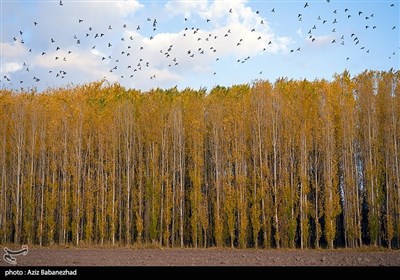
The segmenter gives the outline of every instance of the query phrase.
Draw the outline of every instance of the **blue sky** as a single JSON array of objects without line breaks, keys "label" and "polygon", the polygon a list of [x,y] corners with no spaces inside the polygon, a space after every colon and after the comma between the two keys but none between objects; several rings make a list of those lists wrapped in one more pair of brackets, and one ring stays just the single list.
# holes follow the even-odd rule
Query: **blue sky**
[{"label": "blue sky", "polygon": [[0,84],[1,88],[26,89],[36,88],[40,91],[47,88],[86,83],[104,78],[111,82],[117,81],[124,86],[144,90],[157,87],[166,88],[176,86],[180,89],[187,87],[196,88],[205,87],[209,89],[216,85],[230,86],[234,84],[249,83],[258,79],[273,81],[280,77],[299,79],[331,79],[334,74],[349,70],[352,76],[366,70],[399,70],[400,61],[399,18],[400,1],[341,1],[337,0],[299,1],[139,1],[132,0],[118,1],[65,0],[58,1],[0,0],[1,14],[1,69]]}]

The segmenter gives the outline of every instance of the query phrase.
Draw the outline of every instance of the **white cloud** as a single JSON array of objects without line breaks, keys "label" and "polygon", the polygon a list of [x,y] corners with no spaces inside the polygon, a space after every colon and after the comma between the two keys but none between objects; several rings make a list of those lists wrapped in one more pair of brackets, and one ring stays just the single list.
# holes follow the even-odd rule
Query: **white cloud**
[{"label": "white cloud", "polygon": [[105,54],[101,52],[97,51],[99,50],[93,49],[92,48],[91,53],[99,57],[104,57]]},{"label": "white cloud", "polygon": [[[266,47],[266,52],[275,53],[280,51],[286,52],[290,39],[285,37],[277,37],[273,34],[260,31],[250,32],[252,31],[238,22],[234,22],[229,25],[211,30],[199,30],[194,34],[194,30],[182,31],[178,33],[160,33],[154,36],[151,40],[147,37],[141,35],[134,30],[126,31],[124,38],[132,36],[133,40],[137,46],[143,46],[143,50],[138,52],[133,52],[129,59],[125,58],[123,63],[136,65],[140,58],[143,60],[141,64],[143,66],[146,62],[150,62],[150,68],[142,67],[141,71],[135,72],[135,77],[148,80],[151,74],[148,70],[152,70],[156,76],[156,79],[161,82],[179,82],[183,76],[189,73],[195,74],[199,72],[207,72],[212,75],[213,71],[211,66],[217,59],[221,59],[225,57],[233,57],[242,60],[247,57],[260,54]],[[152,85],[154,81],[149,81]],[[124,74],[125,77],[130,74]],[[231,30],[229,34],[227,30]],[[224,34],[228,34],[227,38]],[[271,40],[272,44],[268,44]]]},{"label": "white cloud", "polygon": [[[87,53],[83,52],[74,52],[70,53],[62,51],[48,53],[44,56],[40,55],[37,55],[32,62],[32,67],[40,67],[51,71],[56,70],[66,71],[68,74],[66,75],[82,75],[86,78],[99,79],[104,77],[112,81],[116,81],[117,79],[116,75],[108,71],[104,64],[101,64],[97,56],[92,56]],[[58,59],[54,58],[58,57]]]},{"label": "white cloud", "polygon": [[174,72],[164,68],[160,69],[160,68],[151,67],[145,69],[140,73],[132,79],[128,79],[128,86],[136,88],[142,88],[147,89],[159,86],[161,87],[165,85],[168,85],[172,83],[177,83],[182,81],[183,77]]},{"label": "white cloud", "polygon": [[119,12],[119,13],[125,17],[129,15],[129,14],[133,14],[135,12],[139,9],[143,8],[144,6],[137,1],[135,0],[126,0],[122,1],[117,1],[114,3],[116,6]]},{"label": "white cloud", "polygon": [[[235,57],[239,57],[258,54],[263,51],[274,53],[287,50],[287,45],[291,43],[291,39],[287,37],[280,37],[273,33],[267,20],[263,18],[249,7],[246,6],[246,1],[235,0],[230,2],[217,0],[212,2],[204,1],[170,1],[165,5],[166,9],[176,15],[180,14],[187,15],[197,15],[205,21],[210,19],[209,28],[201,29],[194,34],[193,30],[189,30],[185,32],[180,32],[179,35],[186,34],[186,37],[178,37],[180,46],[184,45],[186,50],[198,49],[198,45],[207,52],[211,46],[218,51],[210,57],[232,55]],[[207,63],[210,61],[203,57],[202,62]],[[175,35],[170,35],[169,43],[172,37],[176,38]]]},{"label": "white cloud", "polygon": [[[133,67],[138,71],[133,72],[136,87],[139,83],[148,89],[156,84],[180,83],[187,75],[196,75],[196,73],[208,73],[212,75],[214,71],[212,67],[216,60],[232,56],[235,60],[242,60],[250,56],[256,56],[264,52],[274,53],[287,52],[288,46],[291,42],[291,38],[276,36],[270,28],[268,22],[253,11],[242,2],[238,1],[229,2],[229,6],[224,1],[215,1],[211,3],[204,1],[170,1],[163,7],[177,17],[182,15],[187,17],[191,16],[203,19],[205,24],[207,19],[211,20],[209,25],[199,23],[199,28],[185,30],[184,19],[180,19],[183,23],[181,29],[174,32],[157,33],[151,37],[142,35],[141,30],[131,29],[126,30],[123,36],[126,41],[130,42],[137,47],[143,47],[142,50],[132,50],[130,58],[124,58],[121,66],[121,60],[117,71],[126,78],[131,76]],[[117,53],[128,50],[120,43]],[[131,70],[124,70],[128,65],[132,66]],[[141,67],[136,66],[141,58]],[[149,62],[149,67],[144,67],[145,62]],[[154,74],[156,79],[150,79]],[[231,6],[232,13],[228,12]]]},{"label": "white cloud", "polygon": [[[211,28],[199,30],[198,34],[202,33],[215,35],[224,40],[216,40],[216,44],[223,46],[220,50],[230,54],[235,52],[239,55],[246,54],[254,54],[265,47],[268,51],[276,53],[277,51],[285,49],[285,45],[292,41],[286,37],[280,37],[273,33],[267,20],[258,14],[246,5],[246,1],[235,0],[231,1],[216,0],[211,3],[207,1],[203,2],[191,1],[184,1],[184,3],[171,1],[166,4],[167,9],[173,7],[176,13],[191,13],[196,14],[201,17],[204,21],[209,20]],[[240,46],[251,45],[252,51],[245,47],[235,48],[240,39],[244,42],[240,42]],[[267,45],[271,40],[271,45]],[[199,42],[193,42],[195,45]],[[231,33],[227,33],[229,29]],[[229,37],[225,37],[226,33]]]},{"label": "white cloud", "polygon": [[204,10],[198,11],[203,18],[207,18],[211,20],[213,24],[220,24],[232,22],[239,22],[245,26],[249,27],[256,24],[260,22],[262,18],[254,11],[249,7],[245,5],[246,1],[235,0],[227,2],[227,1],[216,0],[208,7]]},{"label": "white cloud", "polygon": [[23,68],[23,64],[15,62],[10,62],[4,64],[1,69],[3,74],[6,74],[16,72],[22,69]]},{"label": "white cloud", "polygon": [[18,43],[9,43],[5,42],[7,43],[0,43],[0,47],[3,59],[4,58],[18,58],[24,56],[28,52],[24,46],[22,44]]}]

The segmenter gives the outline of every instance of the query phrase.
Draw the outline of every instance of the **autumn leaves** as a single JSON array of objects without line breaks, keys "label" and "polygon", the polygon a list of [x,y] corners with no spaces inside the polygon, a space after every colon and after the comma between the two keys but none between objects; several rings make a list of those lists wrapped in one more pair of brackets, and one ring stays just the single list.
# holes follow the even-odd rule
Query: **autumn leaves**
[{"label": "autumn leaves", "polygon": [[0,92],[0,220],[1,242],[19,242],[41,244],[130,244],[138,242],[154,242],[162,246],[181,246],[204,247],[216,246],[277,248],[356,247],[366,244],[399,247],[400,229],[400,92],[398,72],[365,72],[351,79],[345,71],[332,81],[318,80],[312,82],[281,79],[273,83],[258,81],[251,86],[215,87],[208,95],[202,90],[155,89],[146,93],[125,89],[116,84],[94,83],[70,89],[54,89],[41,94]]}]

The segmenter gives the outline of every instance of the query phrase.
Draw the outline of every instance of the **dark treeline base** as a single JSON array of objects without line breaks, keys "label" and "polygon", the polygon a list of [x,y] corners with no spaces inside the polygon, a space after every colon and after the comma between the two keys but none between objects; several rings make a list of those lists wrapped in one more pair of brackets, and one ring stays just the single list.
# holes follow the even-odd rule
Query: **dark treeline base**
[{"label": "dark treeline base", "polygon": [[103,245],[118,245],[144,243],[160,246],[290,248],[310,248],[359,247],[365,245],[400,248],[400,75],[398,71],[381,72],[366,71],[352,78],[346,72],[335,76],[333,80],[300,81],[280,79],[274,83],[258,81],[251,85],[213,88],[208,95],[204,90],[156,89],[146,92],[125,89],[119,85],[97,82],[72,88],[50,89],[41,93],[0,90],[0,243]]}]

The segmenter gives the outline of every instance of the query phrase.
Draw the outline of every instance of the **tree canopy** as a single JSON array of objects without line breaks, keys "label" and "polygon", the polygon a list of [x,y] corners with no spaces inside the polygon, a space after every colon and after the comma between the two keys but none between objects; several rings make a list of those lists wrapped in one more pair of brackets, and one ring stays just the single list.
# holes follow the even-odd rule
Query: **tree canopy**
[{"label": "tree canopy", "polygon": [[157,243],[162,246],[208,247],[213,246],[279,248],[358,247],[364,244],[400,248],[400,71],[366,71],[352,78],[347,72],[333,76],[333,81],[319,80],[312,81],[280,79],[274,82],[257,81],[250,85],[213,88],[208,95],[205,89],[158,89],[142,92],[101,81],[69,88],[50,89],[42,93],[0,90],[0,243],[57,244],[108,244]]}]

